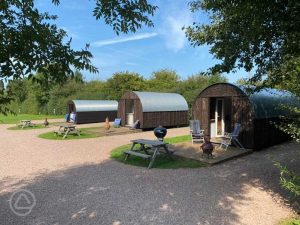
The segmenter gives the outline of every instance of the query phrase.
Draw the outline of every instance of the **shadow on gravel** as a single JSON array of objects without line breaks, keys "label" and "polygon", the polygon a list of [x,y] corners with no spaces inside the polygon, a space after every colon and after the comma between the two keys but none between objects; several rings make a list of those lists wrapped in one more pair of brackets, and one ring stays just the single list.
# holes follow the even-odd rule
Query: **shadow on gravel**
[{"label": "shadow on gravel", "polygon": [[[219,165],[207,168],[191,169],[163,170],[155,169],[147,170],[142,168],[125,165],[109,160],[98,165],[84,165],[48,174],[42,174],[32,182],[23,186],[22,188],[31,191],[36,199],[36,204],[31,213],[24,217],[17,216],[11,211],[8,201],[13,191],[0,194],[0,223],[8,225],[27,224],[47,225],[52,224],[58,225],[73,224],[103,224],[107,225],[148,224],[168,224],[172,225],[176,224],[227,224],[239,224],[240,219],[233,204],[244,204],[252,200],[245,194],[249,185],[259,186],[265,190],[273,192],[287,199],[287,193],[281,190],[278,184],[279,173],[270,160],[270,155],[294,169],[299,169],[299,160],[295,160],[299,155],[299,151],[289,149],[282,152],[280,145],[270,150],[258,152],[248,156]],[[3,179],[0,184],[0,189],[10,188]]]}]

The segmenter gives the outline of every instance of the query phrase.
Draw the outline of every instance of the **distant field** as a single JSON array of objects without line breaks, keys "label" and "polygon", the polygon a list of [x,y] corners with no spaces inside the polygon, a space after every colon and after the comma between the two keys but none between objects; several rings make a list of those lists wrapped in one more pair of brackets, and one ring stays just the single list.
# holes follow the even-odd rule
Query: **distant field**
[{"label": "distant field", "polygon": [[23,114],[13,115],[9,114],[8,116],[3,116],[5,115],[0,114],[0,124],[16,124],[20,122],[20,120],[44,120],[45,118],[52,119],[58,118],[63,119],[64,117],[64,115],[43,115]]}]

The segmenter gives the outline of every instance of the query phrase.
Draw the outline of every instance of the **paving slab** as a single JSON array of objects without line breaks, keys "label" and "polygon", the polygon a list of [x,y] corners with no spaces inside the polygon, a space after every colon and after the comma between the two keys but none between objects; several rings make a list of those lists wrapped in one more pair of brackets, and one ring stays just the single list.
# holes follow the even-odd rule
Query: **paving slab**
[{"label": "paving slab", "polygon": [[207,163],[209,165],[213,165],[227,161],[235,158],[244,156],[253,152],[251,149],[242,149],[234,147],[230,147],[225,151],[224,149],[220,149],[218,144],[214,144],[213,157],[207,157],[207,155],[203,154],[203,152],[201,148],[202,144],[200,143],[185,142],[183,143],[176,144],[170,145],[170,147],[169,148],[174,151],[174,154],[178,156],[192,159]]}]

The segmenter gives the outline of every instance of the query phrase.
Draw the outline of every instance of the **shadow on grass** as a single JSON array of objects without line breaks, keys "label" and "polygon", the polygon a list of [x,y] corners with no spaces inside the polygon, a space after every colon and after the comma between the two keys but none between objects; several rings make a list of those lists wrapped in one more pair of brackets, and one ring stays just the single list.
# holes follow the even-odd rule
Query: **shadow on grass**
[{"label": "shadow on grass", "polygon": [[140,130],[128,130],[130,129],[124,127],[116,128],[112,127],[108,131],[103,128],[105,127],[90,127],[86,128],[83,128],[77,129],[81,131],[80,136],[76,134],[70,134],[64,139],[62,135],[55,135],[54,131],[41,134],[38,137],[51,140],[73,140],[79,139],[92,138],[110,136],[119,135],[130,134],[134,133],[141,132]]},{"label": "shadow on grass", "polygon": [[[154,163],[153,168],[167,169],[188,168],[193,168],[202,167],[206,166],[206,164],[199,161],[185,158],[172,155],[171,160],[168,156],[164,154],[159,154],[161,155],[158,155]],[[111,153],[111,158],[116,160],[122,163],[130,165],[143,167],[147,168],[149,164],[149,159],[145,159],[131,155],[125,162],[125,158],[124,151],[125,151],[130,149],[130,145],[125,145],[114,149]]]},{"label": "shadow on grass", "polygon": [[97,134],[93,133],[89,133],[82,131],[84,129],[79,129],[83,132],[80,133],[80,136],[76,134],[70,134],[65,138],[63,138],[63,135],[58,135],[53,132],[49,132],[38,135],[39,138],[42,138],[52,140],[75,140],[79,139],[94,138],[98,137]]},{"label": "shadow on grass", "polygon": [[[188,168],[194,168],[203,167],[208,165],[204,163],[196,160],[190,159],[185,158],[173,155],[171,158],[166,155],[163,153],[159,155],[158,155],[154,163],[153,168],[167,169]],[[124,152],[125,151],[130,149],[131,145],[123,145],[111,151],[111,158],[123,163],[130,165],[136,166],[145,167],[147,168],[149,164],[149,159],[144,159],[140,157],[134,156],[133,155],[127,158],[126,162]],[[173,143],[171,144],[187,142],[191,140],[191,139],[190,135],[183,135],[185,136],[180,136],[169,138],[164,139],[168,143]],[[134,150],[138,150],[139,146],[135,146]]]}]

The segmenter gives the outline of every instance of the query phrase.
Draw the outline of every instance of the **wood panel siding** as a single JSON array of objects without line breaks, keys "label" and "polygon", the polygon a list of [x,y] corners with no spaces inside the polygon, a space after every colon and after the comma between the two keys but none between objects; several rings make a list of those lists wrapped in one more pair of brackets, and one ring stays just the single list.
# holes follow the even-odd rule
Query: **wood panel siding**
[{"label": "wood panel siding", "polygon": [[218,84],[212,85],[208,87],[201,92],[198,97],[206,97],[210,98],[215,97],[221,98],[222,97],[241,96],[245,96],[245,94],[239,89],[235,86],[230,84],[225,83],[222,83]]},{"label": "wood panel siding", "polygon": [[233,97],[232,100],[232,125],[231,123],[232,129],[231,128],[232,131],[235,123],[240,123],[242,128],[238,138],[245,148],[251,148],[251,150],[254,146],[253,127],[253,119],[254,115],[251,104],[250,103],[248,98],[243,96],[238,96],[240,97]]},{"label": "wood panel siding", "polygon": [[281,119],[277,118],[268,118],[266,119],[255,119],[254,122],[254,137],[255,141],[254,148],[256,150],[260,150],[263,148],[275,145],[292,139],[289,135],[283,132],[277,128],[275,127],[274,123],[279,123]]},{"label": "wood panel siding", "polygon": [[140,127],[144,129],[150,128],[154,128],[160,125],[166,127],[172,127],[183,126],[188,124],[188,111],[172,111],[168,112],[144,112],[143,115],[143,123]]},{"label": "wood panel siding", "polygon": [[118,109],[118,117],[120,117],[122,121],[121,122],[122,126],[126,125],[125,124],[126,116],[125,104],[126,106],[126,100],[133,100],[134,102],[134,121],[139,120],[140,122],[140,128],[145,129],[154,128],[160,125],[167,127],[172,127],[183,126],[188,124],[188,111],[170,111],[148,112],[143,112],[143,108],[140,100],[137,95],[133,92],[126,92],[121,98],[119,102]]}]

